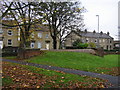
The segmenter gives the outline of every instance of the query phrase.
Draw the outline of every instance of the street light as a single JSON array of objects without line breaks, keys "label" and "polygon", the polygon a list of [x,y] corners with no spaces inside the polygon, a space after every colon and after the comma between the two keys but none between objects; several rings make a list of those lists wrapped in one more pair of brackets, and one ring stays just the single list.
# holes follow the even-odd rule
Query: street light
[{"label": "street light", "polygon": [[[99,15],[96,15],[97,18],[98,16],[98,34],[99,32]],[[98,36],[98,40],[97,38],[98,43],[97,47],[99,48],[99,34]]]}]

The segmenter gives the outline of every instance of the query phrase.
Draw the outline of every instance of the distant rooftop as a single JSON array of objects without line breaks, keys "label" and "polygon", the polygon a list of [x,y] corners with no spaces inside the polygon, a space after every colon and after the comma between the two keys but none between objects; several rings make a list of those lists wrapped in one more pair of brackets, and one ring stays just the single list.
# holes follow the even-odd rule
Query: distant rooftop
[{"label": "distant rooftop", "polygon": [[98,38],[96,37],[103,38],[112,38],[112,37],[105,33],[101,33],[103,34],[99,33],[88,32],[84,33],[86,32],[83,32],[79,34],[82,36],[89,37]]},{"label": "distant rooftop", "polygon": [[80,36],[85,37],[98,38],[98,37],[101,38],[111,38],[114,39],[109,35],[109,31],[106,35],[106,33],[99,32],[101,33],[96,33],[95,31],[91,32],[85,31],[77,32],[73,31]]}]

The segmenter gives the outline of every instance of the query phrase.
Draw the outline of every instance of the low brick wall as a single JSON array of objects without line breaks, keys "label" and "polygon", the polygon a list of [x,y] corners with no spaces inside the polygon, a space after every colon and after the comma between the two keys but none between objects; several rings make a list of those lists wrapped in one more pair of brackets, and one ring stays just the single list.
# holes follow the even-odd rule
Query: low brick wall
[{"label": "low brick wall", "polygon": [[45,53],[39,49],[26,49],[24,50],[20,50],[18,53],[17,57],[20,59],[27,59],[32,57],[35,56]]},{"label": "low brick wall", "polygon": [[50,50],[53,51],[62,51],[75,52],[83,52],[92,54],[96,54],[95,50],[91,49],[63,49],[59,50]]}]

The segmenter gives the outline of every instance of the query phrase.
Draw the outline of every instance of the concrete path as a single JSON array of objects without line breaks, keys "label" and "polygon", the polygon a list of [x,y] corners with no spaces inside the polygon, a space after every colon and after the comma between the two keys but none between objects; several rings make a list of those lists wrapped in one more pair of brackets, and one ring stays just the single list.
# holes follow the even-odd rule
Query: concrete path
[{"label": "concrete path", "polygon": [[83,71],[70,69],[58,67],[45,65],[40,64],[30,63],[23,61],[17,61],[5,59],[2,60],[5,61],[19,64],[33,66],[40,68],[51,70],[64,71],[62,72],[74,74],[81,75],[91,76],[92,77],[104,79],[109,81],[108,82],[112,84],[114,86],[109,87],[112,88],[120,88],[120,85],[119,86],[118,83],[120,84],[120,82],[118,79],[118,76],[113,76],[109,75],[101,74],[90,72]]}]

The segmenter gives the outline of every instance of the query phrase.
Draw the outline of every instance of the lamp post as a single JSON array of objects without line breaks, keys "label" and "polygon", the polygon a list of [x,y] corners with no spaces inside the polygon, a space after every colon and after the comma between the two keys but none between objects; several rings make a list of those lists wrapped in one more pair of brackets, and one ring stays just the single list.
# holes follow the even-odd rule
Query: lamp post
[{"label": "lamp post", "polygon": [[[97,18],[98,16],[98,34],[99,32],[99,15],[96,15]],[[97,45],[98,43],[97,48],[99,48],[99,34],[97,40],[97,42],[98,40]]]}]

